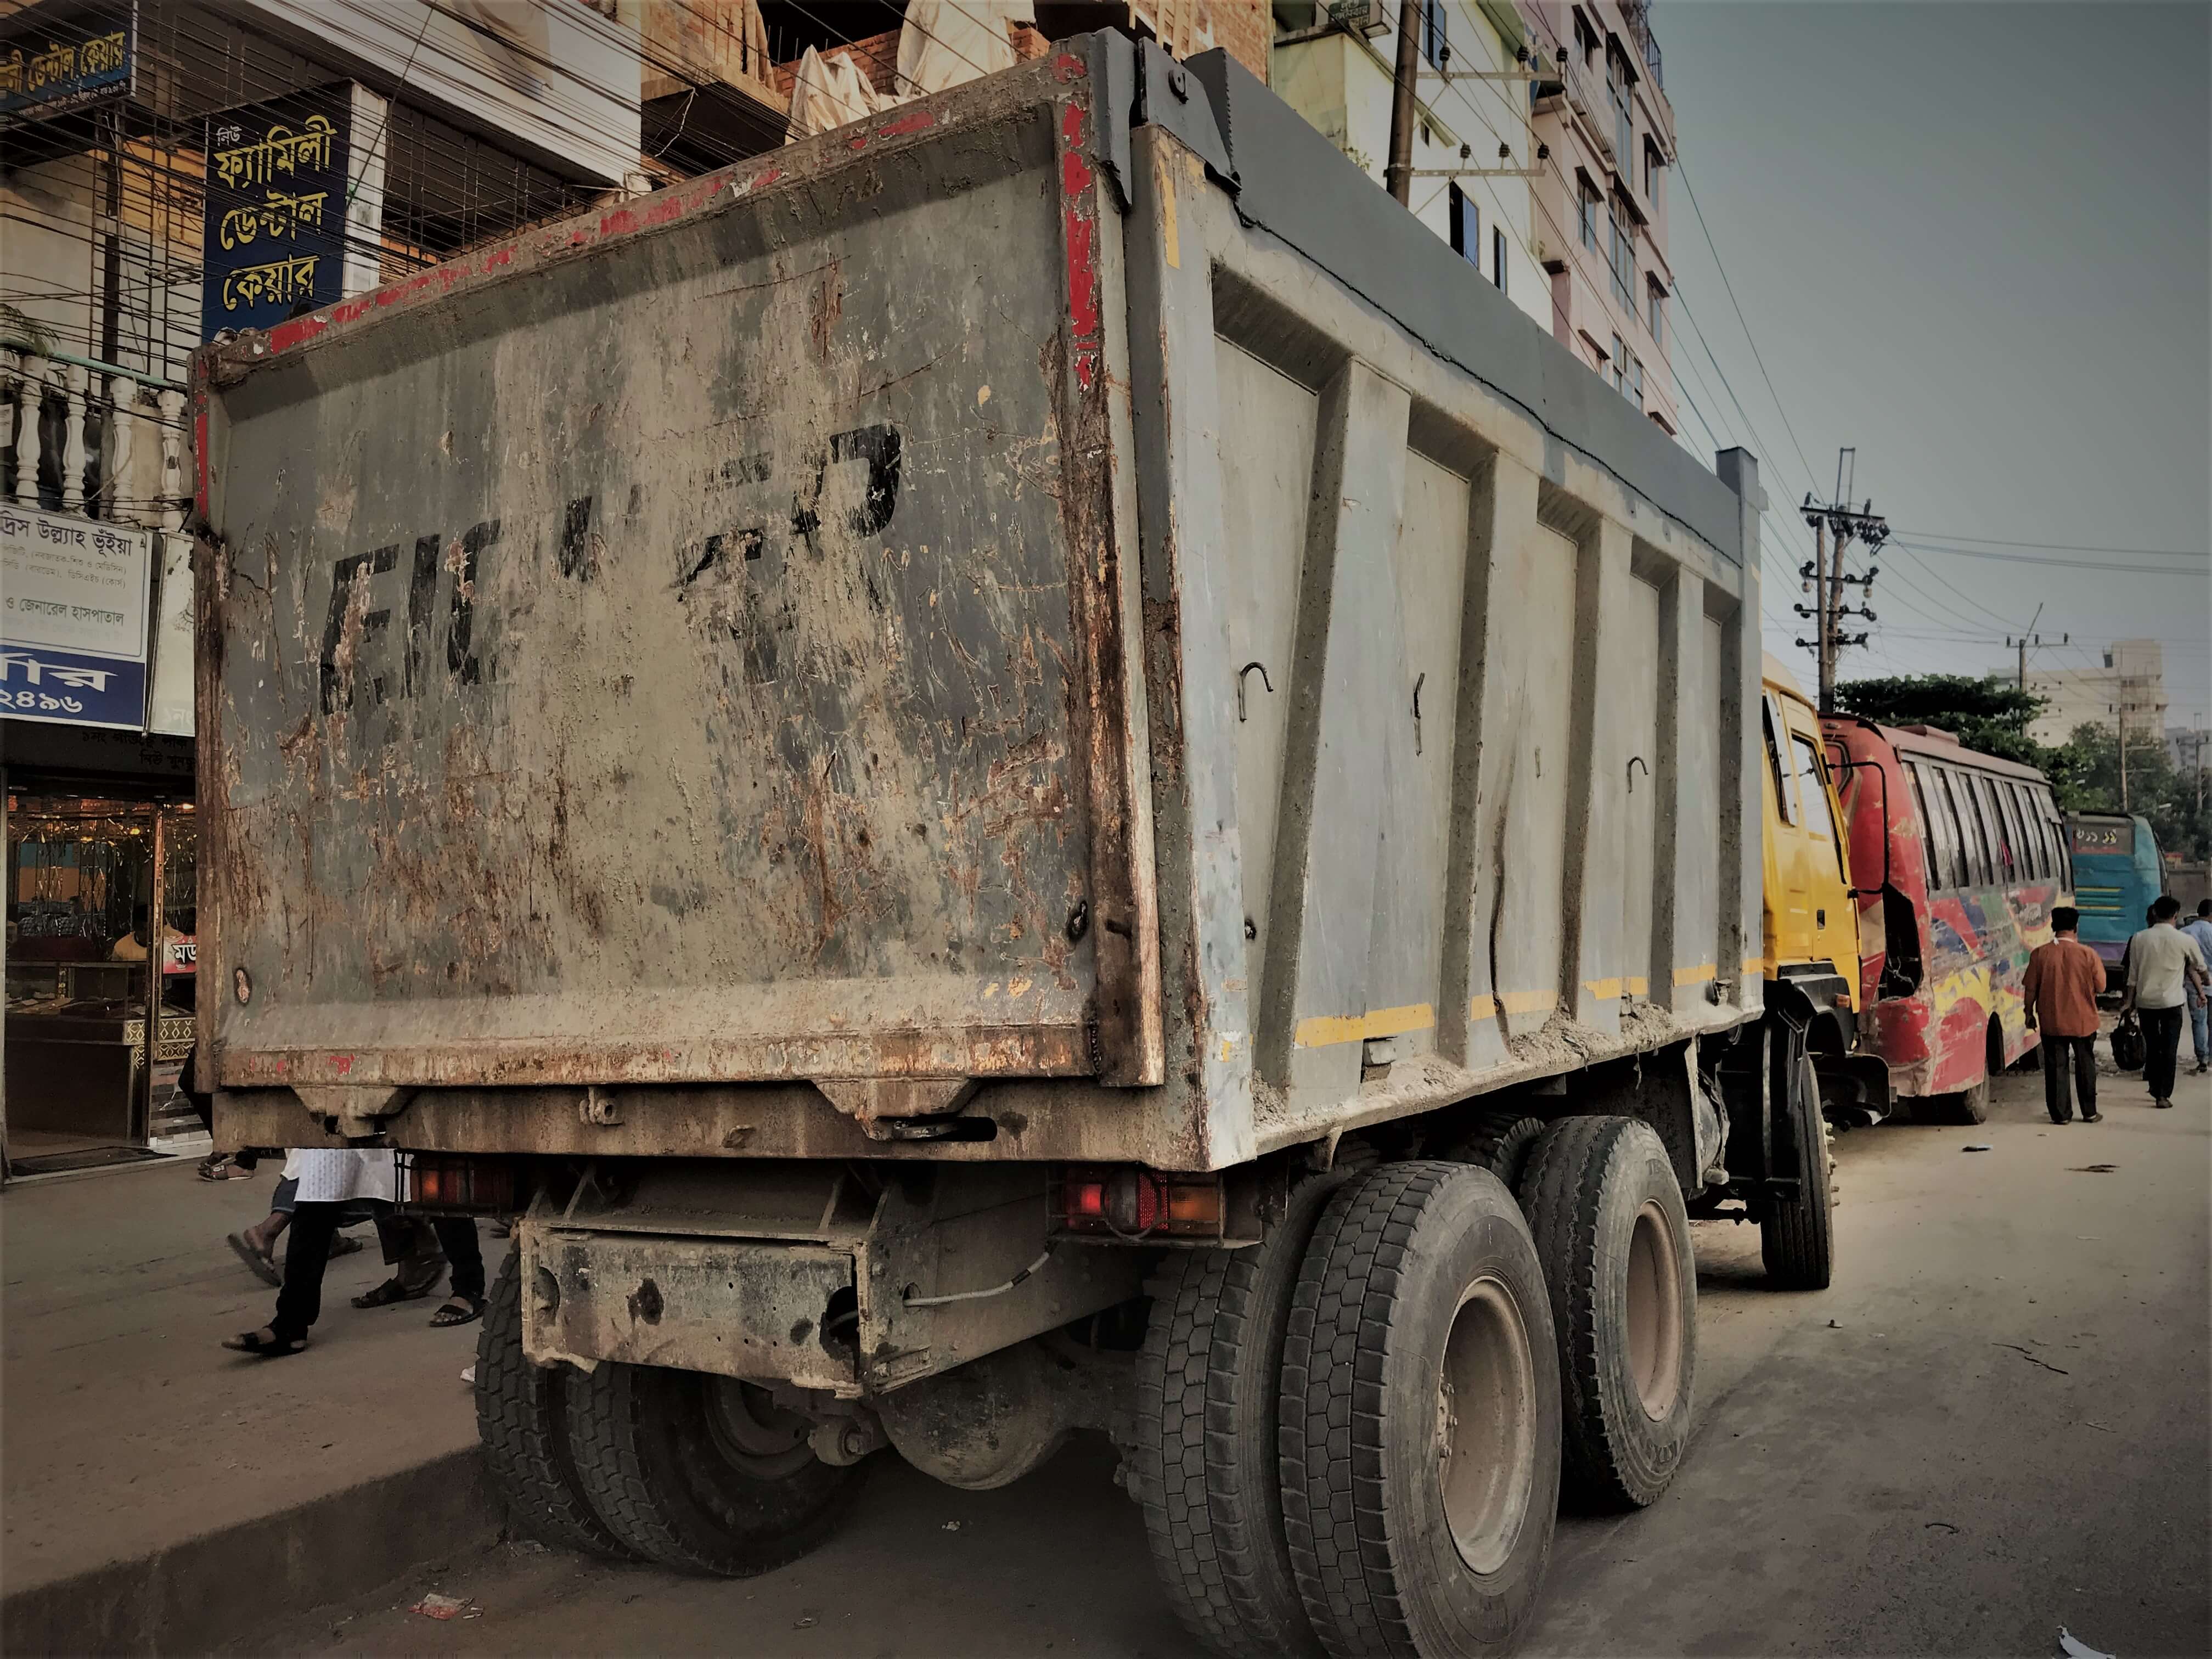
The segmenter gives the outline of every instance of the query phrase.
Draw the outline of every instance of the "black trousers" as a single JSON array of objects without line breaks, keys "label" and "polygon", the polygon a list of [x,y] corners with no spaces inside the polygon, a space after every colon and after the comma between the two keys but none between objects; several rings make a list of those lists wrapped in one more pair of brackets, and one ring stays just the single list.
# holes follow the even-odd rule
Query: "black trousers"
[{"label": "black trousers", "polygon": [[[2074,1114],[2073,1099],[2077,1099],[2084,1118],[2096,1113],[2095,1060],[2095,1036],[2055,1036],[2046,1032],[2040,1037],[2047,1111],[2053,1123],[2069,1122]],[[2069,1063],[2072,1087],[2069,1099]]]},{"label": "black trousers", "polygon": [[2186,1008],[2179,1005],[2168,1008],[2139,1007],[2138,1011],[2147,1054],[2143,1073],[2147,1087],[2154,1099],[2171,1099],[2175,1083],[2179,1041],[2186,1019]]},{"label": "black trousers", "polygon": [[[282,1340],[304,1337],[319,1317],[322,1285],[332,1238],[341,1226],[362,1218],[360,1202],[325,1203],[302,1202],[295,1206],[285,1261],[284,1280],[270,1328]],[[485,1273],[473,1217],[440,1217],[429,1219],[451,1267],[452,1294],[479,1299],[484,1294]]]}]

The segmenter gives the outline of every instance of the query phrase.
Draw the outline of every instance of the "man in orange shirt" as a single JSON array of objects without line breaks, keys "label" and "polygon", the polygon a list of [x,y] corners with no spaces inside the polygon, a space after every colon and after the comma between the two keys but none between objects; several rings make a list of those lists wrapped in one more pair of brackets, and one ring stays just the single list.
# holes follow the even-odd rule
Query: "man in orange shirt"
[{"label": "man in orange shirt", "polygon": [[2053,939],[2031,953],[2023,985],[2028,1026],[2040,1030],[2048,1115],[2055,1124],[2067,1124],[2074,1119],[2067,1069],[2070,1060],[2074,1096],[2078,1096],[2084,1123],[2102,1121],[2095,1103],[2095,1039],[2099,1027],[2095,997],[2106,988],[2106,969],[2094,951],[2077,941],[2078,911],[2062,906],[2052,912]]}]

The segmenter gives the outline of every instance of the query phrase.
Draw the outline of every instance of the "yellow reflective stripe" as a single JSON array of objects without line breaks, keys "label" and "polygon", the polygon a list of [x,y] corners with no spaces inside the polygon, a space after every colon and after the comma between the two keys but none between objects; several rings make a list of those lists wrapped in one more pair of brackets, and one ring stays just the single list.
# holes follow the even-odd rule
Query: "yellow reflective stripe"
[{"label": "yellow reflective stripe", "polygon": [[1678,968],[1674,970],[1673,982],[1678,988],[1711,981],[1717,976],[1717,964],[1707,963],[1689,968]]},{"label": "yellow reflective stripe", "polygon": [[1468,1011],[1470,1018],[1477,1021],[1494,1018],[1498,1012],[1498,1002],[1495,997],[1486,994],[1480,994],[1471,998]]},{"label": "yellow reflective stripe", "polygon": [[1620,977],[1616,976],[1583,981],[1583,988],[1598,1000],[1617,1000],[1621,996],[1624,982]]},{"label": "yellow reflective stripe", "polygon": [[1558,994],[1553,990],[1504,993],[1498,1000],[1505,1012],[1510,1014],[1547,1012],[1557,1007]]},{"label": "yellow reflective stripe", "polygon": [[1314,1016],[1298,1022],[1294,1040],[1297,1047],[1311,1048],[1431,1029],[1436,1024],[1433,1006],[1423,1004],[1372,1011],[1362,1016]]}]

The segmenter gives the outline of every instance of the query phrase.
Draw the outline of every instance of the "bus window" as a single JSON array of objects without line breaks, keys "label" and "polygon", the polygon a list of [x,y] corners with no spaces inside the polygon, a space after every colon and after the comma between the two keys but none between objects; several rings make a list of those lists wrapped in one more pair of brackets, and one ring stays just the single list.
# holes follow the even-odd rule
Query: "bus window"
[{"label": "bus window", "polygon": [[2009,833],[1998,802],[1998,781],[1984,775],[1974,774],[1972,780],[1982,815],[1991,855],[1993,880],[2009,885],[2021,879],[2014,849],[2015,838]]},{"label": "bus window", "polygon": [[1819,747],[1810,738],[1794,732],[1790,735],[1796,759],[1796,783],[1807,830],[1833,848],[1839,874],[1848,886],[1850,877],[1843,868],[1840,842],[1829,811]]},{"label": "bus window", "polygon": [[1931,767],[1929,773],[1939,819],[1943,822],[1950,837],[1948,861],[1951,878],[1949,885],[1963,889],[1982,880],[1972,839],[1972,821],[1962,809],[1952,775],[1944,769]]},{"label": "bus window", "polygon": [[2039,791],[2039,802],[2046,836],[2053,847],[2054,874],[2070,891],[2073,885],[2070,848],[2063,823],[2056,806],[2055,799],[2048,790]]},{"label": "bus window", "polygon": [[1948,799],[1941,793],[1941,781],[1934,768],[1916,761],[1907,763],[1920,811],[1930,891],[1962,885],[1956,822],[1948,807]]},{"label": "bus window", "polygon": [[2020,814],[2020,842],[2027,850],[2028,869],[2035,872],[2035,880],[2051,880],[2051,848],[2044,845],[2044,825],[2035,815],[2035,790],[2026,783],[2015,783],[2013,787],[2013,811]]},{"label": "bus window", "polygon": [[2015,879],[2024,881],[2043,878],[2039,853],[2032,839],[2026,832],[2021,788],[2016,782],[2006,781],[1998,784],[1998,796],[2008,843],[2014,851],[2016,867]]},{"label": "bus window", "polygon": [[1996,879],[1986,830],[1982,822],[1970,775],[1961,772],[1947,770],[1943,775],[1959,817],[1968,883],[1976,886],[1990,886]]},{"label": "bus window", "polygon": [[1786,727],[1773,696],[1770,694],[1763,698],[1763,722],[1766,751],[1778,812],[1783,822],[1795,825],[1802,821],[1796,798],[1790,784],[1789,772],[1783,761],[1780,734]]}]

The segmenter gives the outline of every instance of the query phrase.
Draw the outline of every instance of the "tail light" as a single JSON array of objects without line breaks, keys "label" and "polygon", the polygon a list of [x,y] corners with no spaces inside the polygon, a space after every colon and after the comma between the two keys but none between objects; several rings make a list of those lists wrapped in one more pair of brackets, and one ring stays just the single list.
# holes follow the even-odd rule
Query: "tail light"
[{"label": "tail light", "polygon": [[1061,1232],[1111,1237],[1218,1237],[1223,1235],[1225,1208],[1221,1178],[1214,1174],[1163,1174],[1132,1166],[1068,1166],[1059,1173],[1053,1191],[1053,1218]]},{"label": "tail light", "polygon": [[400,1203],[414,1210],[512,1215],[522,1207],[516,1195],[520,1188],[515,1164],[511,1159],[417,1152],[400,1155]]}]

